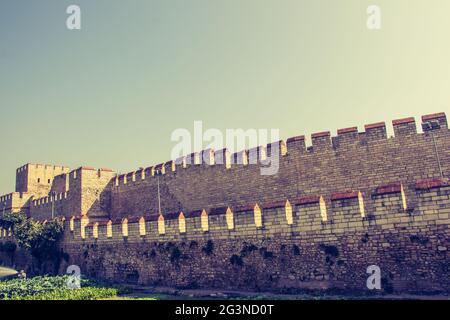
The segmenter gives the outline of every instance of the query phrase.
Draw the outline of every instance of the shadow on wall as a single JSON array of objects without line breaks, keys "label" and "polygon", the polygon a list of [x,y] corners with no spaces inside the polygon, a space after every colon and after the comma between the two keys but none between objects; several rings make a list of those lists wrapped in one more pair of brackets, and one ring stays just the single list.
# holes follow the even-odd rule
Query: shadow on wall
[{"label": "shadow on wall", "polygon": [[83,202],[88,203],[88,205],[86,208],[82,208],[83,213],[86,213],[91,220],[91,221],[102,220],[106,220],[111,218],[111,189],[113,185],[113,178],[104,189],[100,190],[93,188],[92,189],[88,188],[83,194]]},{"label": "shadow on wall", "polygon": [[[140,217],[144,215],[148,215],[157,216],[159,212],[158,197],[158,187],[155,177],[149,177],[144,180],[128,181],[127,188],[116,186],[112,186],[112,191],[110,195],[111,199],[111,207],[108,209],[111,214],[110,218],[114,220],[126,217]],[[164,215],[189,209],[192,208],[186,208],[180,200],[170,189],[171,180],[160,179],[160,198],[161,210]],[[186,186],[188,189],[190,186]]]}]

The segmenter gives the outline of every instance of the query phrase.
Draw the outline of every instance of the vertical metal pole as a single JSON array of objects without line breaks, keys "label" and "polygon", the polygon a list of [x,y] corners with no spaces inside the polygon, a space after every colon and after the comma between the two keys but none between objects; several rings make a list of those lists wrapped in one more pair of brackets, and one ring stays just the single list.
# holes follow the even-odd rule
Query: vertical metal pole
[{"label": "vertical metal pole", "polygon": [[442,168],[438,151],[437,146],[437,144],[435,140],[434,134],[431,130],[431,134],[434,146],[436,158],[437,160],[440,173],[441,178],[444,178]]},{"label": "vertical metal pole", "polygon": [[51,212],[52,216],[51,215],[53,221],[54,217],[54,198],[53,193],[51,197],[52,199],[52,214]]}]

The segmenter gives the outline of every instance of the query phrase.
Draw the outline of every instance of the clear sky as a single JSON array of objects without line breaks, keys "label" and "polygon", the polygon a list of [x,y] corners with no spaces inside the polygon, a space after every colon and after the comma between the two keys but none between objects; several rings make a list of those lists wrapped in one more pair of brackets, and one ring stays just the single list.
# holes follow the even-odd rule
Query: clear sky
[{"label": "clear sky", "polygon": [[[170,141],[171,132],[178,127],[192,129],[194,120],[202,120],[206,128],[279,128],[282,138],[321,131],[357,125],[363,131],[363,124],[450,110],[450,0],[134,0],[126,1],[104,0],[50,1],[0,0],[0,133],[1,137],[0,195],[14,190],[15,168],[28,162],[66,165],[74,168],[83,165],[107,167],[123,172],[169,160],[174,143]],[[82,30],[70,32],[66,27],[66,7],[74,3],[81,7]],[[366,8],[372,4],[379,5],[382,11],[382,30],[370,32],[366,26]]]}]

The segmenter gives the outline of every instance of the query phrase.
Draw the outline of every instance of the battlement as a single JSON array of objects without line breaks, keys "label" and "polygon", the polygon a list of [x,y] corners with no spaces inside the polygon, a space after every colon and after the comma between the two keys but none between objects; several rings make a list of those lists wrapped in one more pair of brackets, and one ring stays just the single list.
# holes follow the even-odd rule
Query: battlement
[{"label": "battlement", "polygon": [[37,198],[32,198],[30,202],[30,216],[36,219],[41,220],[50,219],[53,211],[54,216],[64,216],[66,211],[74,209],[71,204],[74,200],[71,196],[71,192],[64,192],[62,193],[56,193],[45,197]]},{"label": "battlement", "polygon": [[1,197],[0,211],[4,209],[9,212],[23,212],[37,219],[47,219],[51,217],[52,213],[56,216],[60,216],[69,215],[74,212],[91,213],[94,218],[97,214],[101,217],[108,216],[107,210],[109,210],[109,196],[108,191],[109,185],[115,175],[111,169],[104,168],[98,169],[91,167],[80,167],[71,171],[68,167],[38,164],[27,164],[17,169],[16,174],[16,189],[30,190],[26,192],[16,192]]},{"label": "battlement", "polygon": [[100,168],[98,169],[93,167],[85,166],[81,166],[68,172],[68,173],[73,179],[77,179],[77,177],[79,177],[82,172],[87,172],[91,173],[95,172],[95,173],[99,178],[103,176],[101,175],[113,173],[115,172],[111,169],[107,168]]},{"label": "battlement", "polygon": [[[183,211],[167,213],[159,216],[145,215],[138,217],[124,217],[120,219],[107,220],[90,223],[86,216],[73,216],[66,221],[66,229],[70,234],[70,241],[123,241],[132,242],[153,241],[172,241],[204,239],[216,239],[283,236],[290,237],[300,233],[306,235],[311,233],[332,234],[350,233],[373,229],[388,229],[393,230],[404,227],[437,226],[448,226],[450,222],[450,185],[444,181],[438,183],[427,180],[420,180],[415,183],[416,187],[413,191],[417,194],[419,205],[410,213],[404,205],[404,193],[403,186],[397,183],[379,186],[367,194],[357,191],[334,192],[328,195],[309,195],[294,199],[285,199],[264,203],[253,202],[240,206],[225,206],[208,210],[199,209],[188,212]],[[365,207],[371,201],[373,205],[374,211],[365,211]],[[331,206],[327,207],[325,199],[331,200]],[[436,211],[439,206],[442,210]]]},{"label": "battlement", "polygon": [[55,177],[68,173],[70,170],[67,166],[62,166],[43,164],[35,164],[29,163],[25,165],[20,167],[16,171],[16,192],[28,192],[35,195],[40,197],[47,195],[50,191]]},{"label": "battlement", "polygon": [[31,194],[24,192],[14,192],[9,194],[0,197],[0,212],[14,212],[12,213],[23,211],[28,209],[29,205],[29,201],[32,196]]},{"label": "battlement", "polygon": [[[422,122],[433,122],[432,126],[424,126],[424,133],[418,133],[415,119],[410,117],[392,121],[394,136],[388,138],[386,124],[381,122],[364,125],[364,132],[359,132],[356,126],[338,129],[334,136],[330,130],[311,134],[311,146],[307,146],[304,135],[297,136],[233,153],[226,149],[218,150],[207,149],[172,160],[118,175],[108,168],[79,167],[73,170],[63,166],[27,164],[17,169],[17,184],[15,188],[34,196],[30,211],[42,217],[48,210],[53,198],[62,204],[59,209],[62,215],[69,216],[74,212],[89,213],[99,219],[107,217],[115,219],[145,215],[158,215],[157,195],[159,182],[162,212],[183,212],[187,214],[201,207],[208,211],[220,207],[240,208],[254,201],[262,206],[279,201],[279,192],[292,203],[322,199],[322,208],[335,206],[340,196],[347,196],[346,200],[361,204],[376,196],[382,196],[386,190],[402,190],[403,207],[413,210],[419,200],[413,190],[414,180],[450,178],[450,155],[444,151],[450,149],[450,134],[445,113],[437,113],[422,116]],[[273,175],[261,175],[261,168],[277,165]],[[359,211],[364,214],[376,204],[360,205]],[[374,196],[370,190],[383,185],[387,185]],[[342,194],[333,194],[336,190],[347,190]],[[320,195],[331,194],[328,198]]]},{"label": "battlement", "polygon": [[[357,126],[339,129],[334,136],[328,131],[311,134],[311,147],[306,145],[305,136],[298,136],[247,150],[231,153],[226,149],[216,151],[211,149],[193,153],[168,162],[123,174],[115,178],[112,190],[112,217],[120,217],[126,214],[157,213],[156,202],[149,197],[156,199],[156,186],[155,171],[159,171],[162,175],[160,179],[163,190],[162,201],[163,208],[167,211],[182,210],[188,212],[201,205],[207,195],[206,203],[212,203],[208,209],[228,204],[235,205],[242,205],[252,197],[250,190],[254,190],[261,202],[274,200],[272,193],[276,190],[283,190],[286,197],[293,198],[315,192],[328,193],[336,189],[349,190],[357,187],[364,191],[388,181],[396,181],[408,186],[412,181],[433,177],[440,177],[440,171],[436,156],[433,139],[436,143],[444,177],[450,177],[450,156],[443,151],[450,148],[450,135],[445,114],[438,113],[422,116],[422,121],[438,121],[439,127],[431,131],[418,132],[414,118],[405,118],[392,121],[394,136],[388,138],[386,124],[381,122],[364,125],[365,132],[358,132]],[[278,160],[279,169],[274,176],[261,176],[261,168],[270,165],[271,155],[277,155],[272,160]],[[184,187],[191,185],[195,181],[194,193]],[[416,198],[409,197],[410,207]]]},{"label": "battlement", "polygon": [[[304,135],[291,137],[286,140],[270,143],[264,146],[260,146],[249,149],[231,153],[226,148],[216,151],[212,149],[208,149],[192,153],[183,157],[153,166],[123,174],[117,177],[115,182],[115,186],[119,186],[128,184],[137,180],[144,180],[148,177],[155,177],[155,170],[160,170],[161,174],[173,173],[181,169],[186,169],[190,167],[221,165],[230,170],[232,165],[239,166],[246,166],[249,164],[266,164],[267,157],[271,155],[270,150],[275,148],[281,157],[289,154],[289,152],[312,153],[320,153],[326,150],[330,150],[338,152],[349,147],[359,147],[367,149],[368,145],[375,146],[374,141],[389,140],[399,138],[410,137],[415,134],[419,140],[424,134],[426,137],[428,130],[421,134],[417,131],[415,119],[412,117],[392,121],[394,136],[389,139],[387,135],[386,122],[381,122],[364,125],[365,131],[360,133],[357,127],[342,128],[337,130],[337,135],[332,136],[330,131],[315,133],[311,134],[312,145],[307,149]],[[448,127],[445,113],[436,113],[422,116],[422,122],[437,120],[441,127],[433,132],[436,134],[448,135]]]},{"label": "battlement", "polygon": [[7,194],[0,197],[0,201],[6,201],[10,200],[10,201],[15,198],[23,198],[27,196],[29,194],[25,192],[13,192],[8,194]]},{"label": "battlement", "polygon": [[32,200],[32,205],[36,207],[50,203],[60,201],[64,199],[67,199],[68,197],[69,192],[66,192],[62,193],[57,193],[52,196],[48,196],[35,199]]},{"label": "battlement", "polygon": [[21,172],[26,171],[32,169],[50,169],[56,171],[62,171],[64,172],[70,169],[69,167],[65,166],[56,165],[48,164],[26,163],[28,164],[26,164],[16,169],[17,172]]}]

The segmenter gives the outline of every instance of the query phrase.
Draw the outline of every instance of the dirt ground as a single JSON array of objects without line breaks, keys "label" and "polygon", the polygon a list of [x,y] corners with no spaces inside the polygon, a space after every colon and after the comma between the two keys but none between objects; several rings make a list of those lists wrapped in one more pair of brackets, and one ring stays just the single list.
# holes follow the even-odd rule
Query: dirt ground
[{"label": "dirt ground", "polygon": [[253,292],[206,290],[199,289],[191,290],[180,290],[164,287],[141,287],[137,286],[132,288],[132,293],[127,295],[130,298],[143,298],[151,296],[159,299],[180,300],[189,299],[196,300],[200,299],[241,300],[249,299],[250,300],[365,300],[369,299],[384,300],[450,300],[450,296],[446,295],[397,295],[393,294],[367,295],[356,295],[310,294],[276,294],[268,292]]}]

